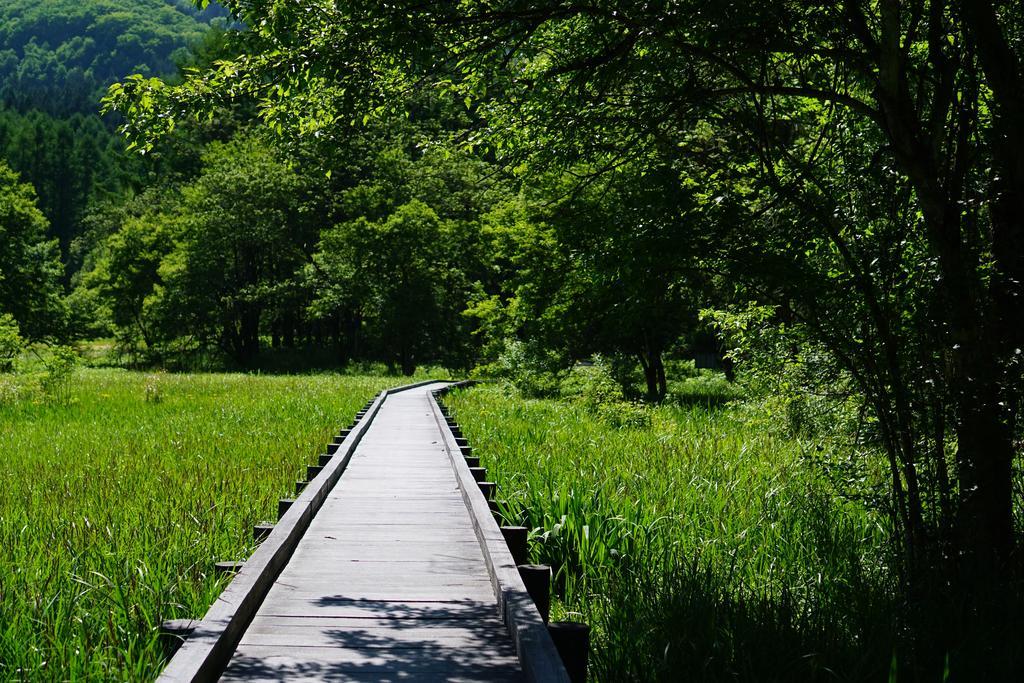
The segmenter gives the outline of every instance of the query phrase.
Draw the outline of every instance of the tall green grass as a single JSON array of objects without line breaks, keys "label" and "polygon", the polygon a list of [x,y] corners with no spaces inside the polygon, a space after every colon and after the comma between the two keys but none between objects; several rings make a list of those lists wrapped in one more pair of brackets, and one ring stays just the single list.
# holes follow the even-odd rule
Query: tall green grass
[{"label": "tall green grass", "polygon": [[593,626],[592,674],[598,681],[841,681],[886,679],[895,641],[893,587],[887,584],[884,524],[874,514],[834,496],[805,461],[808,446],[747,425],[736,411],[699,406],[653,408],[649,427],[615,429],[598,414],[567,402],[511,398],[494,386],[452,394],[447,400],[506,501],[506,518],[532,527],[532,558],[555,568],[556,618],[584,620]]},{"label": "tall green grass", "polygon": [[163,619],[201,616],[225,585],[213,575],[213,562],[246,558],[252,551],[252,524],[276,516],[276,499],[294,493],[294,483],[332,434],[345,425],[364,402],[384,388],[404,382],[395,378],[338,376],[152,375],[115,370],[81,370],[74,376],[67,404],[38,398],[0,402],[0,680],[149,680],[163,668],[157,629]]}]

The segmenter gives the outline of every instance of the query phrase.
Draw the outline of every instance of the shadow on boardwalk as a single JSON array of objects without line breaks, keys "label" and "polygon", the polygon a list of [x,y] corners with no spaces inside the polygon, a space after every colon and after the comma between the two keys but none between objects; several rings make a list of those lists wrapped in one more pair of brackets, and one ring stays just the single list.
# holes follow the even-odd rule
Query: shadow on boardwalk
[{"label": "shadow on boardwalk", "polygon": [[[326,617],[321,642],[314,646],[294,646],[283,656],[279,648],[264,655],[259,647],[242,647],[231,663],[229,680],[267,681],[323,680],[348,681],[454,681],[520,681],[523,677],[509,672],[517,667],[511,642],[493,643],[496,632],[504,634],[494,605],[471,600],[423,603],[368,600],[336,595],[317,600],[319,607],[337,609],[339,614],[359,614],[357,618],[344,616],[346,622],[365,620],[373,629],[356,627],[330,628],[331,617]],[[485,654],[459,645],[461,641],[488,639],[492,645]],[[502,655],[495,658],[495,645]],[[424,637],[424,630],[434,633]]]}]

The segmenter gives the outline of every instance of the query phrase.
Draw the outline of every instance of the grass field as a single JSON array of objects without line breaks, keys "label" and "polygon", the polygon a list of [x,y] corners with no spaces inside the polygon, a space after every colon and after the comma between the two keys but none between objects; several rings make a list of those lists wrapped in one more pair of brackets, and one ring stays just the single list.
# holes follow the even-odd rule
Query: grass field
[{"label": "grass field", "polygon": [[65,401],[19,400],[0,403],[0,680],[150,680],[163,666],[155,629],[163,619],[201,616],[224,585],[211,574],[215,560],[245,559],[252,551],[251,528],[259,520],[276,518],[276,499],[294,493],[294,484],[333,433],[346,425],[361,405],[383,388],[406,383],[399,378],[342,376],[152,375],[116,370],[78,370]]},{"label": "grass field", "polygon": [[884,533],[879,519],[858,506],[839,501],[804,462],[809,445],[776,437],[762,427],[749,426],[733,408],[663,407],[652,410],[650,427],[615,429],[589,411],[567,402],[510,398],[493,386],[452,394],[447,401],[507,503],[508,518],[533,528],[533,559],[554,566],[559,597],[553,618],[583,620],[594,627],[593,675],[597,681],[731,681],[886,680],[894,650],[892,587],[886,585]]}]

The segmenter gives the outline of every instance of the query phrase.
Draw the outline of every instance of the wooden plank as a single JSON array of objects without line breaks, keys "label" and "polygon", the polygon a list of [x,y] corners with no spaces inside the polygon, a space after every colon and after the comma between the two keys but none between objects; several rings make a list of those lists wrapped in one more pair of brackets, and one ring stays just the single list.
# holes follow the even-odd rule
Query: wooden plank
[{"label": "wooden plank", "polygon": [[310,616],[305,609],[296,604],[285,601],[277,605],[264,603],[259,617],[298,617],[312,619],[350,618],[361,619],[395,619],[424,621],[466,619],[481,623],[490,622],[496,619],[494,607],[490,602],[469,600],[445,601],[437,599],[429,600],[402,600],[396,599],[378,600],[365,598],[338,599],[317,612],[315,617]]},{"label": "wooden plank", "polygon": [[441,646],[448,648],[478,648],[483,641],[489,651],[515,657],[515,652],[510,640],[502,638],[494,639],[494,633],[501,633],[502,625],[496,620],[452,620],[324,619],[292,618],[257,618],[248,629],[241,645],[300,647],[343,647],[368,649],[427,648]]},{"label": "wooden plank", "polygon": [[466,677],[478,681],[492,681],[494,676],[507,677],[519,668],[514,652],[505,653],[485,647],[478,649],[436,647],[426,654],[422,649],[400,648],[292,647],[259,646],[241,645],[227,674],[236,676],[241,672],[257,675],[268,668],[279,676],[290,670],[306,674],[315,670],[325,676],[347,673],[395,672],[422,673],[427,672]]}]

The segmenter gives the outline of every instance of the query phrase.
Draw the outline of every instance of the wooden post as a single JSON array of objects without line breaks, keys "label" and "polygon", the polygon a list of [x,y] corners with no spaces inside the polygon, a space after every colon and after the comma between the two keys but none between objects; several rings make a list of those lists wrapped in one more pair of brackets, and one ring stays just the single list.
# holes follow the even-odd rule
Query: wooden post
[{"label": "wooden post", "polygon": [[536,565],[524,564],[518,566],[519,573],[528,592],[541,615],[544,623],[548,623],[550,614],[550,596],[551,570],[548,565]]},{"label": "wooden post", "polygon": [[262,542],[272,531],[274,527],[274,524],[267,522],[261,522],[253,526],[253,537],[255,542],[258,543]]},{"label": "wooden post", "polygon": [[521,526],[502,526],[501,531],[516,564],[527,564],[529,560],[528,528]]},{"label": "wooden post", "polygon": [[493,482],[477,482],[480,489],[484,496],[486,500],[490,500],[493,496],[497,485]]},{"label": "wooden post", "polygon": [[472,468],[480,467],[480,458],[471,456],[465,458],[468,466]]},{"label": "wooden post", "polygon": [[295,501],[292,499],[280,499],[278,505],[278,520],[280,520],[287,512]]},{"label": "wooden post", "polygon": [[307,480],[312,481],[324,468],[320,466],[307,466]]},{"label": "wooden post", "polygon": [[472,447],[467,445],[465,446],[460,446],[460,450],[463,456],[468,457],[472,455]]},{"label": "wooden post", "polygon": [[170,659],[192,633],[198,625],[199,621],[188,619],[176,619],[162,622],[160,628],[159,638],[161,645],[166,657]]},{"label": "wooden post", "polygon": [[221,561],[214,564],[215,575],[220,576],[226,574],[234,574],[241,570],[244,565],[244,562],[236,561]]},{"label": "wooden post", "polygon": [[327,445],[326,449],[327,455],[334,455],[338,450],[341,444],[336,444],[332,443]]},{"label": "wooden post", "polygon": [[586,683],[587,673],[590,643],[590,627],[585,624],[574,622],[557,622],[549,624],[548,629],[569,676],[570,683]]},{"label": "wooden post", "polygon": [[297,480],[295,483],[295,492],[296,496],[300,495],[305,488],[308,484],[308,481]]},{"label": "wooden post", "polygon": [[470,467],[470,471],[476,482],[481,482],[486,480],[487,472],[486,468],[478,467]]},{"label": "wooden post", "polygon": [[319,457],[318,464],[320,467],[324,467],[329,464],[329,463],[333,457],[333,454],[321,454]]},{"label": "wooden post", "polygon": [[465,447],[469,445],[468,440],[464,438],[456,438],[456,442],[459,447]]}]

